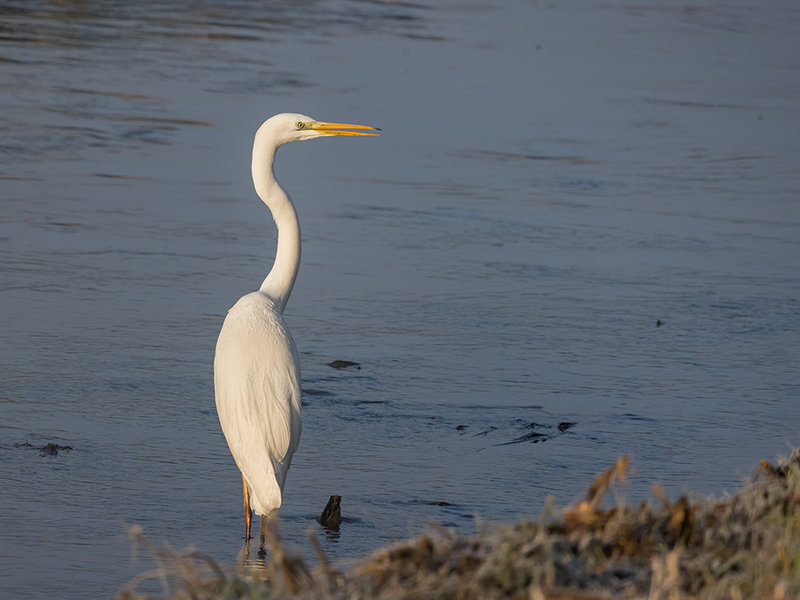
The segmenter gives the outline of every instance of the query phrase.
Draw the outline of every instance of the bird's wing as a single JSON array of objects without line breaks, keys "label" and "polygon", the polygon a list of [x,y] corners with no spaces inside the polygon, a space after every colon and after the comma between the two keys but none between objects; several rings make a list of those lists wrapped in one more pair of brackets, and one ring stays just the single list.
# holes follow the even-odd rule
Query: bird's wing
[{"label": "bird's wing", "polygon": [[263,295],[256,293],[244,297],[229,311],[218,339],[215,360],[215,387],[217,408],[221,424],[232,454],[250,487],[252,508],[260,515],[259,504],[266,512],[280,506],[282,489],[291,458],[298,444],[301,430],[300,401],[300,372],[296,349],[282,317]]}]

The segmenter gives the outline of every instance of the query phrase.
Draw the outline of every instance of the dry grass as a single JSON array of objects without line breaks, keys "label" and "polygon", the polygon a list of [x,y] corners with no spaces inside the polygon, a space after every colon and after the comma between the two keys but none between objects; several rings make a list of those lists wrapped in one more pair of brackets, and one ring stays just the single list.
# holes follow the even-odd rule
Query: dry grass
[{"label": "dry grass", "polygon": [[584,501],[539,521],[488,527],[472,537],[434,528],[422,537],[379,550],[350,573],[341,573],[328,563],[311,533],[321,565],[310,570],[301,559],[286,554],[275,531],[270,532],[271,561],[261,571],[247,573],[223,569],[199,553],[150,548],[161,564],[156,572],[142,575],[118,595],[119,599],[141,600],[148,597],[136,591],[143,579],[157,578],[163,581],[163,598],[205,600],[294,598],[303,599],[446,599],[463,600],[504,598],[534,600],[571,600],[645,598],[652,600],[711,599],[751,599],[788,600],[800,597],[800,449],[775,466],[762,460],[760,471],[735,494],[720,500],[692,502],[685,495],[672,503],[658,487],[653,490],[658,504],[644,503],[636,507],[618,505],[604,511],[599,505],[615,479],[624,480],[628,472],[628,457],[623,457],[592,483]]}]

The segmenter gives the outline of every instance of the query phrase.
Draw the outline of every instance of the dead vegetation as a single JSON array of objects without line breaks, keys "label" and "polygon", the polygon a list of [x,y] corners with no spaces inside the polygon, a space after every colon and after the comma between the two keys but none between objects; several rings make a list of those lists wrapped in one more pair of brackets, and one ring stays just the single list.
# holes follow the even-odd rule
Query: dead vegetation
[{"label": "dead vegetation", "polygon": [[329,564],[312,534],[312,542],[321,564],[311,570],[304,561],[286,553],[274,530],[270,532],[271,561],[263,568],[245,573],[241,569],[223,570],[211,560],[195,552],[179,553],[172,550],[151,549],[160,561],[158,571],[140,576],[117,596],[121,599],[141,600],[152,597],[136,591],[144,579],[161,578],[164,598],[205,600],[293,598],[304,599],[478,599],[583,600],[629,598],[657,600],[754,598],[776,600],[800,599],[800,450],[775,466],[763,460],[758,473],[735,494],[720,500],[694,501],[683,495],[673,503],[660,488],[653,488],[658,502],[629,507],[621,503],[603,510],[600,503],[615,480],[624,480],[629,471],[628,457],[622,457],[590,485],[586,499],[563,511],[549,511],[537,522],[483,527],[477,535],[465,536],[436,527],[422,537],[379,550],[351,572],[344,573]]}]

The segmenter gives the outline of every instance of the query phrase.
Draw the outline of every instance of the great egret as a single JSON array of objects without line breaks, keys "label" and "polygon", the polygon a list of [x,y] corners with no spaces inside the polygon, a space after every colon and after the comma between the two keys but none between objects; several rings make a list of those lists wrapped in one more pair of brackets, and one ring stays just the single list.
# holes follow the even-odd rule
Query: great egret
[{"label": "great egret", "polygon": [[300,368],[296,348],[282,314],[291,293],[298,272],[301,250],[299,222],[293,203],[274,178],[273,163],[277,148],[288,142],[337,135],[357,136],[380,135],[376,133],[348,131],[348,129],[378,129],[368,126],[322,122],[300,114],[286,113],[271,117],[262,124],[255,134],[251,169],[256,192],[271,212],[278,230],[277,251],[272,268],[258,290],[244,296],[228,311],[217,341],[214,364],[215,399],[220,423],[235,461],[242,474],[245,539],[250,540],[252,511],[261,516],[261,543],[263,547],[267,516],[281,505],[284,482],[301,434],[301,405]]}]

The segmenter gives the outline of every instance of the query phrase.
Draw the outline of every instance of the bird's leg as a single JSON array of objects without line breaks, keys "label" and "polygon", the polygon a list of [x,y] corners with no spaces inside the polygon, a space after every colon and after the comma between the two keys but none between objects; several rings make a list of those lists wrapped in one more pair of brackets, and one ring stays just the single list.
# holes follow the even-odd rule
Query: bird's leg
[{"label": "bird's leg", "polygon": [[250,540],[250,535],[252,516],[252,511],[250,505],[247,484],[243,474],[242,476],[243,486],[243,511],[246,529],[245,539],[246,543]]},{"label": "bird's leg", "polygon": [[268,515],[262,515],[261,519],[260,542],[260,548],[263,549],[265,544],[266,533],[267,527]]}]

